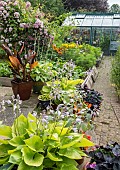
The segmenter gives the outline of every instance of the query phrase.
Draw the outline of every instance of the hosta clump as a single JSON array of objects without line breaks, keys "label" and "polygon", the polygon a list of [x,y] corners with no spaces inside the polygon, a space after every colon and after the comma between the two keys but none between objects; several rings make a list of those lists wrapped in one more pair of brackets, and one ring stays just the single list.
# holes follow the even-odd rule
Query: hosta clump
[{"label": "hosta clump", "polygon": [[87,166],[87,170],[95,170],[93,169],[98,170],[120,170],[120,143],[119,145],[116,141],[115,143],[109,144],[108,144],[105,146],[101,146],[97,147],[94,151],[90,151],[88,155],[91,157],[91,161],[90,162]]},{"label": "hosta clump", "polygon": [[[54,170],[52,169],[61,170],[69,170],[67,169],[77,170],[77,162],[74,160],[80,159],[84,156],[86,156],[83,149],[85,147],[89,147],[94,145],[92,142],[85,138],[83,134],[77,133],[78,129],[77,124],[79,125],[78,117],[74,113],[69,117],[70,114],[65,106],[61,105],[60,104],[56,112],[49,107],[45,113],[45,111],[37,113],[33,111],[33,114],[29,113],[27,117],[22,114],[15,119],[12,126],[7,126],[3,124],[0,124],[0,170],[11,170],[15,169],[20,170],[26,169],[33,170]],[[76,123],[76,128],[75,126]]]}]

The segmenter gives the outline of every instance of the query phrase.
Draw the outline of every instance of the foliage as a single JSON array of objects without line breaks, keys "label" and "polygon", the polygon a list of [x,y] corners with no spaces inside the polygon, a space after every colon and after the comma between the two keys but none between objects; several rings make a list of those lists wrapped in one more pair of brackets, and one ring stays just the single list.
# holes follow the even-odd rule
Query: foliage
[{"label": "foliage", "polygon": [[0,41],[1,39],[1,44],[7,44],[9,47],[16,48],[16,41],[17,43],[21,41],[22,41],[25,43],[26,47],[34,49],[37,53],[37,55],[40,55],[41,51],[46,51],[48,44],[53,40],[53,36],[51,35],[50,34],[45,25],[47,25],[47,23],[45,19],[44,18],[44,13],[40,11],[40,10],[38,7],[34,8],[30,6],[32,5],[28,2],[25,3],[23,0],[17,0],[15,1],[2,1],[0,2],[1,6],[0,8],[1,16],[0,14],[1,26],[1,36]]},{"label": "foliage", "polygon": [[118,4],[114,4],[110,7],[109,11],[113,13],[120,13],[120,5]]},{"label": "foliage", "polygon": [[29,49],[28,54],[23,54],[23,55],[22,57],[22,53],[24,49],[25,48],[24,43],[23,43],[20,50],[19,51],[15,50],[14,49],[14,53],[12,52],[8,46],[2,45],[2,48],[5,50],[9,57],[10,62],[10,66],[14,77],[14,80],[18,82],[21,81],[27,81],[31,80],[30,74],[31,70],[39,63],[36,61],[34,61],[34,60],[36,56],[36,52],[35,54],[34,52],[30,50]]},{"label": "foliage", "polygon": [[[0,125],[0,140],[0,161],[1,169],[7,167],[11,170],[14,167],[19,170],[26,169],[41,169],[39,170],[46,169],[66,170],[72,167],[72,170],[77,170],[77,164],[75,160],[81,159],[82,157],[87,155],[84,152],[84,147],[94,146],[94,144],[90,141],[82,134],[75,132],[75,124],[77,129],[77,127],[81,122],[78,121],[78,117],[74,114],[70,115],[72,117],[69,117],[68,111],[64,112],[64,106],[62,107],[60,105],[57,111],[51,110],[50,108],[45,112],[40,112],[38,113],[34,112],[33,115],[30,112],[26,118],[23,114],[18,115],[19,106],[20,102],[19,98],[12,100],[15,102],[16,108],[13,104],[14,109],[14,113],[15,117],[16,117],[12,126],[7,126],[3,124]],[[10,100],[7,103],[12,104]],[[64,119],[63,117],[64,114]]]},{"label": "foliage", "polygon": [[0,77],[12,77],[12,72],[10,68],[9,69],[9,65],[8,62],[4,61],[0,61]]},{"label": "foliage", "polygon": [[89,154],[90,158],[91,156],[91,160],[90,162],[87,166],[87,170],[92,170],[96,169],[95,170],[99,169],[100,170],[100,169],[103,170],[101,169],[108,170],[119,170],[120,168],[120,146],[119,144],[115,142],[116,143],[108,144],[105,146],[98,146],[94,151],[90,151]]},{"label": "foliage", "polygon": [[87,1],[81,0],[73,0],[75,1],[69,0],[63,0],[63,2],[66,10],[67,9],[69,11],[79,11],[79,8],[81,11],[81,7],[82,8],[88,11],[93,11],[102,12],[106,12],[108,8],[108,5],[107,0],[85,0]]},{"label": "foliage", "polygon": [[92,66],[96,64],[97,57],[98,58],[101,54],[101,49],[97,47],[91,46],[87,44],[79,45],[75,43],[65,43],[63,44],[59,47],[58,47],[55,45],[53,45],[53,50],[56,51],[61,58],[68,60],[72,59],[75,63],[76,65],[81,66],[81,68],[85,71],[92,67]]},{"label": "foliage", "polygon": [[102,50],[102,51],[106,52],[105,51],[109,50],[110,43],[110,39],[109,35],[104,35],[103,37],[102,35],[100,42],[100,46]]},{"label": "foliage", "polygon": [[111,81],[114,83],[117,90],[119,97],[120,95],[120,48],[119,46],[118,50],[115,55],[112,62],[111,75]]},{"label": "foliage", "polygon": [[49,62],[44,62],[46,63],[41,64],[43,63],[38,63],[38,65],[32,69],[31,73],[30,74],[31,77],[33,81],[40,81],[45,82],[50,81],[55,78],[55,77],[57,74],[58,73],[54,70],[53,69],[53,65],[51,61],[51,63]]}]

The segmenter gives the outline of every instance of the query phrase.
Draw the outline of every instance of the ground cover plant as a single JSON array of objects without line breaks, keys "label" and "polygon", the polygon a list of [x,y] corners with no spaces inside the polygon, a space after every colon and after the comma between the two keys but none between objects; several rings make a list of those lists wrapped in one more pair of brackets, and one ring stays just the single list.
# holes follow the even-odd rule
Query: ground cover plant
[{"label": "ground cover plant", "polygon": [[0,60],[0,77],[12,77],[12,72],[9,66],[9,63],[6,61]]}]

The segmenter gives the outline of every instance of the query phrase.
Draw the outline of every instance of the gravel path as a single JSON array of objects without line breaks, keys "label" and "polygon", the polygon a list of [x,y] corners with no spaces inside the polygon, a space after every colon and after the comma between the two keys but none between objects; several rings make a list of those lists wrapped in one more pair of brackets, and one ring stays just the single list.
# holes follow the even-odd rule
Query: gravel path
[{"label": "gravel path", "polygon": [[98,76],[95,83],[94,82],[93,88],[103,94],[103,100],[99,117],[95,118],[96,127],[95,130],[97,141],[98,144],[103,145],[101,144],[105,145],[107,142],[111,141],[115,141],[120,143],[120,104],[118,101],[118,99],[115,90],[110,81],[110,73],[112,57],[105,57],[100,65],[100,66],[98,69]]}]

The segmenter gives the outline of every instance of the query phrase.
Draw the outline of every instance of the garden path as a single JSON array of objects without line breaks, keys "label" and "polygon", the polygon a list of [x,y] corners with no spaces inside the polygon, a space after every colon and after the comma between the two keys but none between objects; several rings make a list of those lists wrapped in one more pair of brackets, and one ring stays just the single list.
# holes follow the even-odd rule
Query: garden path
[{"label": "garden path", "polygon": [[118,103],[118,98],[117,98],[115,90],[110,81],[110,76],[111,64],[112,58],[110,57],[104,57],[100,66],[98,69],[98,76],[92,88],[98,91],[103,94],[103,99],[101,107],[101,110],[98,117],[95,118],[95,124],[96,122],[95,131],[96,135],[97,143],[101,145],[103,144],[104,146],[107,142],[114,141],[120,143],[120,103]]}]

